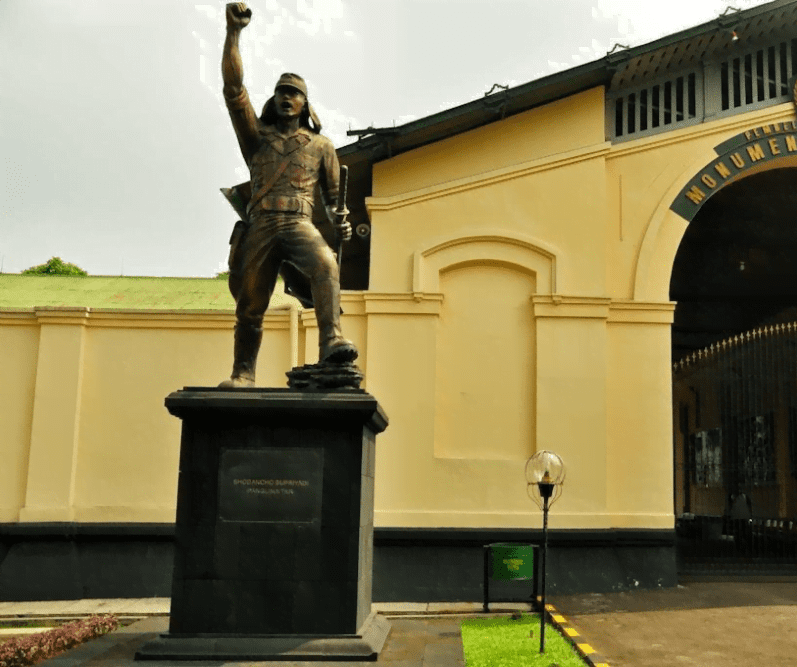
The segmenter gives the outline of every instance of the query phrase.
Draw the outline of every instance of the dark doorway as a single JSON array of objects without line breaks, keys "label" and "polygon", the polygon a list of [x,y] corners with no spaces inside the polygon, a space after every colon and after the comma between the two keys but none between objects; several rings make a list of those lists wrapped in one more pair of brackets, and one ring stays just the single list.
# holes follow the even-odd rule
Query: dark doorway
[{"label": "dark doorway", "polygon": [[797,569],[797,325],[797,191],[797,169],[789,168],[759,173],[727,186],[707,201],[686,231],[675,258],[669,296],[677,303],[672,333],[675,464],[675,508],[681,570],[687,571],[756,573]]}]

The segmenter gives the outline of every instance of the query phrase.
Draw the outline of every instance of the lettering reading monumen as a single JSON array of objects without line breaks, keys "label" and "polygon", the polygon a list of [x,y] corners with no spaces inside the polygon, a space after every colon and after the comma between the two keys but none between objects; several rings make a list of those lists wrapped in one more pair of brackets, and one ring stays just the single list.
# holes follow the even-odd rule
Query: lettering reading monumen
[{"label": "lettering reading monumen", "polygon": [[[697,209],[714,191],[743,172],[769,160],[791,154],[797,154],[797,137],[794,133],[797,127],[794,121],[765,125],[748,130],[735,138],[746,142],[723,154],[711,163],[682,190],[682,196]],[[685,213],[687,218],[691,220],[692,215],[687,207]]]}]

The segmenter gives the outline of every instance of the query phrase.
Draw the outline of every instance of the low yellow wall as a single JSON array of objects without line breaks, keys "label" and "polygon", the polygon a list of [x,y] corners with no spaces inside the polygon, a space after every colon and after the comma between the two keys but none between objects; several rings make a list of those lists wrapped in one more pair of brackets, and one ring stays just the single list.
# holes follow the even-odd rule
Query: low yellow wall
[{"label": "low yellow wall", "polygon": [[[0,522],[170,522],[174,520],[180,429],[180,421],[168,415],[163,402],[166,395],[184,386],[212,386],[229,375],[232,355],[232,312],[182,312],[106,311],[81,308],[44,308],[27,310],[0,310],[0,365],[4,370],[0,416],[0,453],[5,464],[0,468]],[[266,316],[259,375],[264,384],[284,384],[284,373],[299,361],[298,318],[281,309]]]},{"label": "low yellow wall", "polygon": [[[556,510],[560,526],[660,525],[656,502],[635,508],[634,517],[618,521],[614,515],[624,511],[608,504],[604,471],[611,453],[607,448],[607,410],[604,385],[612,380],[603,361],[615,313],[608,301],[570,298],[560,302],[534,295],[539,279],[533,271],[495,262],[456,263],[458,268],[442,272],[438,293],[352,293],[344,295],[344,330],[361,349],[360,365],[366,372],[365,388],[379,398],[391,420],[390,428],[379,437],[376,508],[378,526],[519,527],[539,525],[539,512],[526,495],[523,464],[544,439],[566,459],[569,469],[568,490]],[[169,522],[174,520],[180,425],[163,407],[164,396],[183,386],[212,386],[229,373],[233,317],[231,313],[106,311],[72,308],[48,308],[23,311],[0,311],[0,366],[7,370],[0,410],[3,426],[0,520],[6,522]],[[317,336],[313,313],[284,310],[267,314],[258,377],[261,386],[285,386],[284,374],[293,364],[315,359]],[[539,257],[510,243],[506,257],[525,257],[533,267]],[[633,310],[634,326],[652,326],[666,333],[666,321],[652,325]],[[562,419],[564,403],[579,405],[578,415]],[[473,247],[488,256],[491,242]],[[453,247],[454,256],[461,260],[462,248]],[[634,373],[632,362],[622,382]]]}]

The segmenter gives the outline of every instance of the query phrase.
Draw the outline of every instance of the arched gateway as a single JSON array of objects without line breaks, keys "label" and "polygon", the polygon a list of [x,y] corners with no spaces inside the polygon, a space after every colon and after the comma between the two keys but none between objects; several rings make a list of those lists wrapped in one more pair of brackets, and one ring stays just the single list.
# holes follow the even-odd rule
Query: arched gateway
[{"label": "arched gateway", "polygon": [[682,188],[669,209],[689,222],[675,255],[670,284],[670,300],[677,302],[672,332],[675,490],[675,510],[681,571],[783,571],[797,568],[797,261],[797,227],[794,223],[797,197],[793,184],[797,183],[795,123],[787,122],[750,129],[717,146],[717,157],[703,167]]}]

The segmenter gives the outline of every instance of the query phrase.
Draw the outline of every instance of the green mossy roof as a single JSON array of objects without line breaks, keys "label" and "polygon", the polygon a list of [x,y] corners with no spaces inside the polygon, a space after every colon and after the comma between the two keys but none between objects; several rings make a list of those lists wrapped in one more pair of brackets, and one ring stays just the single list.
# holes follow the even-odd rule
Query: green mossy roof
[{"label": "green mossy roof", "polygon": [[[101,309],[168,310],[210,310],[229,311],[234,309],[235,305],[225,279],[206,278],[130,277],[89,276],[85,277],[0,274],[0,308],[20,309],[38,307],[85,307]],[[285,295],[280,284],[272,297],[271,308],[286,307],[293,299]]]}]

